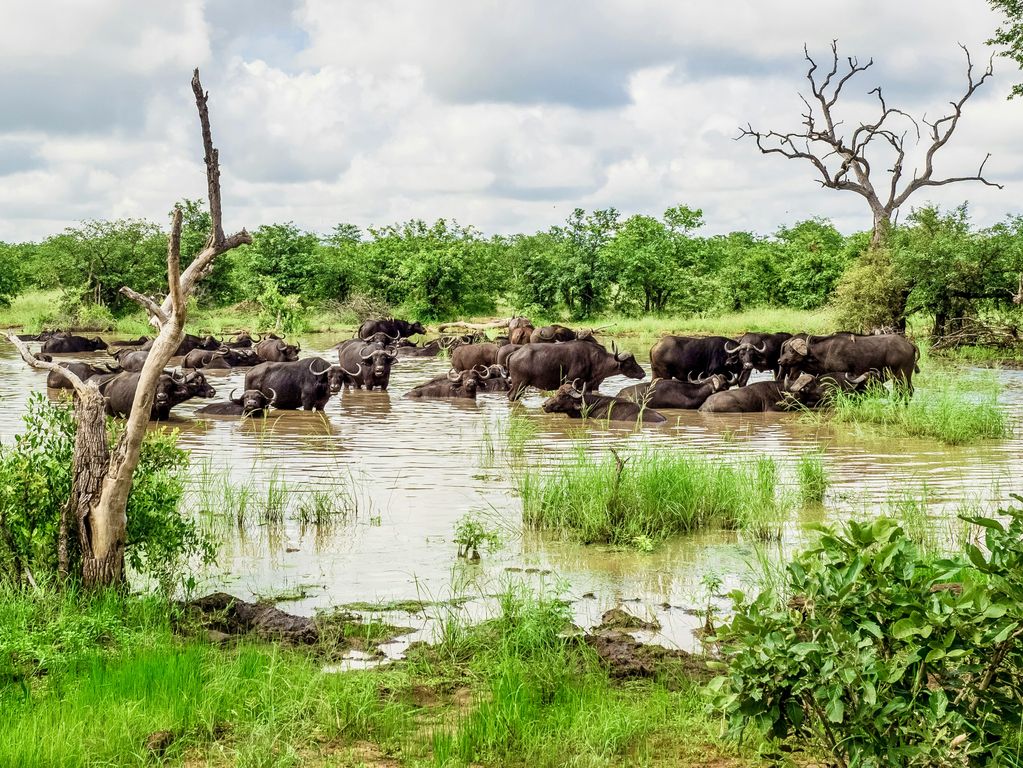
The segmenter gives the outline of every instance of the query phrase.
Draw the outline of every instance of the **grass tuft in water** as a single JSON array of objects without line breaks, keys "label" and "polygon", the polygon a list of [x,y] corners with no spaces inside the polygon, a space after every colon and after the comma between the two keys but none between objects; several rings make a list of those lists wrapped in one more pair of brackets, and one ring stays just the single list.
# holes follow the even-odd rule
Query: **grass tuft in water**
[{"label": "grass tuft in water", "polygon": [[803,455],[799,458],[796,467],[800,499],[805,504],[821,504],[824,499],[829,483],[826,469],[823,462],[823,454],[817,450]]},{"label": "grass tuft in water", "polygon": [[837,424],[870,425],[889,435],[932,438],[948,445],[962,445],[986,439],[1010,438],[1012,430],[1008,417],[998,404],[998,387],[996,382],[979,380],[975,377],[955,380],[945,373],[930,376],[927,386],[921,387],[910,401],[895,395],[885,387],[876,387],[864,395],[837,393],[831,403],[830,419]]},{"label": "grass tuft in water", "polygon": [[536,528],[569,531],[585,542],[630,545],[636,541],[660,542],[669,537],[709,527],[739,528],[759,538],[776,538],[783,511],[776,498],[777,468],[772,458],[764,457],[743,465],[729,465],[688,454],[646,451],[624,458],[616,454],[598,458],[587,455],[585,447],[579,447],[574,458],[552,473],[527,472],[519,481],[525,523]]}]

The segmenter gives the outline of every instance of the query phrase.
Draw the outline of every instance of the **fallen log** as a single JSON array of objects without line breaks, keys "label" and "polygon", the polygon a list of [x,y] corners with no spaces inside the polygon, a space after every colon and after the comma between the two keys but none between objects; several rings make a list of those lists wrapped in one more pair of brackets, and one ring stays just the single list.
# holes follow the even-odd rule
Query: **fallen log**
[{"label": "fallen log", "polygon": [[473,323],[460,321],[445,323],[438,326],[439,331],[443,332],[448,329],[453,328],[462,328],[470,330],[485,330],[497,328],[507,328],[514,319],[514,317],[478,323]]}]

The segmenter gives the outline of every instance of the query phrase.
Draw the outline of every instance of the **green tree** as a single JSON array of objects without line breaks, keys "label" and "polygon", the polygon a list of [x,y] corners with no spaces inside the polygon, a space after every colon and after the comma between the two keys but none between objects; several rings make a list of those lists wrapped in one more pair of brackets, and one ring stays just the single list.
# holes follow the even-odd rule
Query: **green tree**
[{"label": "green tree", "polygon": [[612,275],[609,262],[604,253],[605,247],[615,235],[619,226],[619,214],[615,208],[596,210],[587,215],[584,209],[576,208],[568,218],[564,226],[554,228],[552,232],[559,244],[559,262],[560,292],[566,306],[575,318],[590,316],[606,307]]},{"label": "green tree", "polygon": [[61,234],[47,239],[41,247],[50,263],[55,283],[63,288],[71,303],[102,304],[116,314],[137,309],[136,305],[118,292],[121,287],[128,285],[143,293],[155,293],[165,290],[167,235],[155,223],[138,219],[122,219],[114,221],[91,220],[67,229]]},{"label": "green tree", "polygon": [[293,222],[260,226],[254,233],[252,245],[238,252],[237,257],[250,277],[251,287],[261,288],[266,283],[257,278],[268,278],[273,280],[281,294],[307,296],[314,281],[313,277],[319,270],[316,256],[319,239],[316,234],[301,231]]},{"label": "green tree", "polygon": [[0,306],[8,306],[11,299],[18,295],[25,283],[25,276],[22,266],[22,251],[17,245],[10,245],[0,242]]},{"label": "green tree", "polygon": [[824,305],[831,297],[835,286],[848,265],[849,255],[845,248],[845,238],[825,219],[815,218],[779,229],[774,237],[781,243],[779,260],[783,266],[780,289],[782,299],[786,305],[804,309],[813,309]]},{"label": "green tree", "polygon": [[[994,10],[1003,14],[1005,18],[1005,23],[999,26],[993,38],[987,41],[989,45],[1005,46],[1000,55],[1013,60],[1019,67],[1023,69],[1023,0],[989,0],[991,6]],[[1009,98],[1023,95],[1023,83],[1015,83],[1012,88]]]},{"label": "green tree", "polygon": [[561,253],[561,244],[558,235],[549,231],[526,235],[517,235],[510,239],[506,256],[511,267],[513,289],[517,310],[527,315],[553,318],[560,299],[559,257]]}]

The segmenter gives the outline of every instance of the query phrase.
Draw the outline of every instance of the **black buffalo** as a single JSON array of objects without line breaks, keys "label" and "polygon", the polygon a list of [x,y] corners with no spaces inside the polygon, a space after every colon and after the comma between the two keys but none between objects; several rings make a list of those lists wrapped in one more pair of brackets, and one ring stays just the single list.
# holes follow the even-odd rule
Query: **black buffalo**
[{"label": "black buffalo", "polygon": [[486,367],[497,364],[498,352],[500,348],[496,343],[483,343],[481,344],[463,345],[454,349],[451,354],[451,368],[460,371],[480,367]]},{"label": "black buffalo", "polygon": [[108,349],[108,344],[97,336],[90,339],[80,336],[64,333],[59,333],[51,336],[45,340],[41,349],[42,353],[57,354],[65,354],[98,351]]},{"label": "black buffalo", "polygon": [[[207,335],[203,337],[192,334],[185,334],[174,353],[173,356],[184,356],[194,349],[216,350],[223,344],[212,335]],[[150,350],[155,343],[155,339],[148,341],[139,348],[143,350]]]},{"label": "black buffalo", "polygon": [[699,409],[700,412],[727,413],[770,412],[789,410],[800,405],[793,396],[785,391],[781,382],[775,381],[761,381],[742,387],[720,392],[710,395]]},{"label": "black buffalo", "polygon": [[268,337],[258,342],[255,346],[255,351],[260,360],[267,362],[293,362],[298,360],[299,346],[288,344],[281,338],[275,337]]},{"label": "black buffalo", "polygon": [[698,409],[713,393],[728,390],[729,380],[721,374],[715,374],[701,380],[684,382],[673,379],[656,379],[648,383],[643,383],[627,387],[618,393],[618,397],[654,408]]},{"label": "black buffalo", "polygon": [[143,335],[137,339],[131,340],[115,340],[110,342],[110,346],[131,347],[139,347],[151,341],[150,337]]},{"label": "black buffalo", "polygon": [[297,361],[275,362],[264,362],[246,372],[244,383],[245,390],[258,389],[266,395],[273,397],[275,408],[292,410],[303,408],[307,410],[322,410],[330,397],[341,389],[343,378],[341,369],[318,357]]},{"label": "black buffalo", "polygon": [[226,346],[233,349],[251,349],[254,345],[254,341],[251,335],[248,331],[242,331],[234,335],[233,340],[224,342],[223,346]]},{"label": "black buffalo", "polygon": [[199,368],[219,370],[224,370],[236,367],[253,366],[262,362],[254,350],[243,348],[232,348],[226,346],[214,351],[198,349],[190,351],[184,358],[182,362],[182,368]]},{"label": "black buffalo", "polygon": [[272,393],[269,397],[257,389],[244,391],[237,399],[232,391],[229,401],[209,404],[196,410],[196,415],[234,416],[252,416],[263,415],[268,409],[274,405]]},{"label": "black buffalo", "polygon": [[338,349],[339,365],[343,373],[344,385],[358,388],[387,390],[392,364],[398,354],[382,343],[367,342],[359,340],[351,340],[351,342],[343,344]]},{"label": "black buffalo", "polygon": [[555,390],[568,381],[591,390],[596,390],[605,379],[614,375],[624,375],[631,378],[642,379],[646,374],[631,353],[618,353],[616,346],[610,353],[596,344],[576,341],[554,344],[529,344],[508,358],[511,386],[508,399],[517,400],[529,385],[542,390]]},{"label": "black buffalo", "polygon": [[531,332],[529,339],[529,343],[534,344],[543,343],[566,342],[577,340],[577,335],[574,330],[565,326],[557,324],[553,324],[536,328]]},{"label": "black buffalo", "polygon": [[789,382],[787,389],[802,402],[813,405],[829,403],[837,393],[859,394],[869,391],[871,387],[883,385],[884,378],[878,370],[872,370],[858,375],[841,372],[828,373],[815,376],[805,373],[799,375],[795,381]]},{"label": "black buffalo", "polygon": [[503,345],[499,348],[497,356],[496,363],[507,369],[509,357],[515,352],[523,347],[523,344],[516,344],[511,343]]},{"label": "black buffalo", "polygon": [[786,372],[786,378],[792,381],[797,373],[821,374],[840,372],[859,375],[875,369],[885,379],[891,378],[897,388],[909,395],[913,394],[912,375],[918,371],[919,350],[914,344],[900,334],[864,335],[841,333],[830,336],[811,336],[804,339],[794,338],[783,343],[779,364]]},{"label": "black buffalo", "polygon": [[668,379],[674,378],[683,381],[689,381],[691,377],[718,374],[738,377],[742,369],[742,365],[736,357],[729,355],[725,346],[735,346],[734,340],[719,336],[701,337],[685,337],[668,335],[659,340],[650,350],[650,359],[653,378]]},{"label": "black buffalo", "polygon": [[479,383],[477,388],[479,392],[506,392],[510,390],[510,380],[505,369],[501,366],[496,364],[486,367],[480,366],[475,369],[478,373],[480,378]]},{"label": "black buffalo", "polygon": [[140,372],[142,369],[149,354],[148,350],[124,349],[116,351],[113,355],[123,370],[129,372]]},{"label": "black buffalo", "polygon": [[[69,370],[83,381],[93,376],[98,376],[119,373],[120,370],[106,365],[102,366],[96,366],[81,362],[60,363],[61,368]],[[73,389],[73,384],[59,371],[52,370],[48,373],[46,385],[48,388],[61,389]]]},{"label": "black buffalo", "polygon": [[471,370],[459,372],[452,370],[445,375],[439,376],[410,390],[404,397],[413,399],[426,398],[458,398],[475,399],[480,383],[479,371]]},{"label": "black buffalo", "polygon": [[745,386],[754,370],[764,372],[771,371],[776,379],[780,378],[779,358],[782,344],[793,337],[791,333],[781,333],[748,333],[739,338],[738,342],[726,344],[725,350],[728,354],[730,363],[738,362],[741,366],[738,382],[738,386]]},{"label": "black buffalo", "polygon": [[398,357],[433,357],[438,355],[443,348],[439,339],[436,339],[427,343],[420,347],[413,345],[399,345],[395,347],[395,351]]},{"label": "black buffalo", "polygon": [[391,340],[408,337],[418,334],[422,335],[426,333],[425,327],[419,322],[412,323],[402,320],[390,318],[365,320],[360,326],[357,333],[358,337],[365,340],[377,333],[384,333]]},{"label": "black buffalo", "polygon": [[[172,408],[179,404],[195,397],[208,398],[215,396],[215,389],[209,384],[201,373],[195,371],[178,374],[164,371],[159,377],[150,416],[151,420],[166,420]],[[106,398],[107,410],[111,415],[127,417],[130,413],[141,373],[124,372],[107,379],[100,384],[100,390]]]},{"label": "black buffalo", "polygon": [[578,389],[571,383],[566,383],[559,388],[556,393],[545,401],[542,407],[546,413],[565,413],[571,418],[586,418],[616,421],[655,423],[662,423],[666,421],[666,417],[656,411],[630,400],[607,396]]}]

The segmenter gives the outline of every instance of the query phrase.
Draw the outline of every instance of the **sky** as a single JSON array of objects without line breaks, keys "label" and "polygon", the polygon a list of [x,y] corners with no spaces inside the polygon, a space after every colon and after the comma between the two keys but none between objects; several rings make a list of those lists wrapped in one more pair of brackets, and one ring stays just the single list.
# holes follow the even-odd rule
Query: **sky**
[{"label": "sky", "polygon": [[[964,44],[981,71],[992,52],[985,44],[1000,21],[984,0],[771,0],[515,0],[181,0],[170,4],[131,0],[35,0],[6,4],[0,46],[0,241],[39,240],[86,219],[136,217],[165,222],[174,200],[203,197],[206,188],[196,110],[189,83],[196,66],[208,91],[214,141],[220,151],[226,230],[287,221],[322,234],[344,221],[366,228],[414,218],[451,218],[493,234],[539,231],[564,221],[574,208],[616,207],[624,215],[655,215],[679,203],[704,210],[705,235],[744,229],[766,234],[808,217],[828,217],[845,233],[870,228],[869,210],[861,196],[820,188],[808,163],[759,154],[751,140],[736,140],[739,125],[787,131],[800,128],[801,94],[809,96],[803,44],[823,67],[830,63],[830,42],[837,38],[840,54],[875,63],[847,84],[834,111],[847,131],[878,116],[873,87],[882,86],[885,100],[918,118],[942,116],[966,88]],[[983,227],[1023,211],[1023,100],[1007,101],[1011,85],[1023,77],[1011,60],[994,58],[995,75],[968,102],[954,137],[937,155],[935,177],[972,175],[988,152],[985,174],[1004,190],[968,183],[921,190],[909,203],[954,206],[968,199],[975,222]],[[906,165],[923,156],[910,123],[903,123],[913,148]],[[874,161],[875,174],[889,167],[879,152]]]}]

